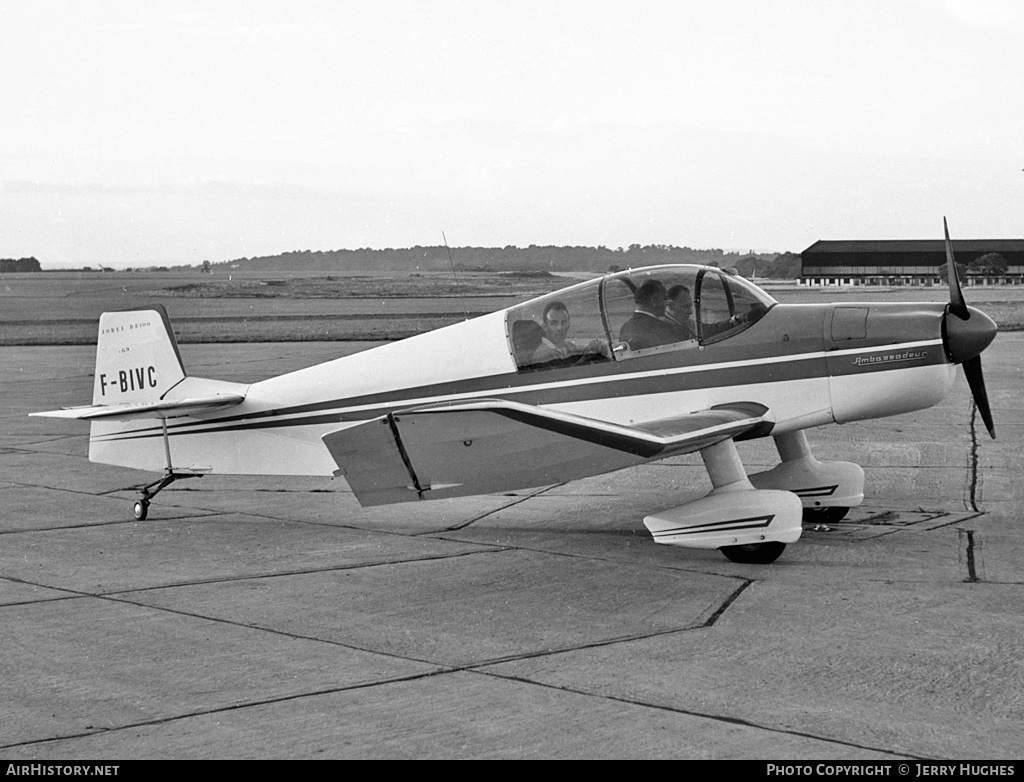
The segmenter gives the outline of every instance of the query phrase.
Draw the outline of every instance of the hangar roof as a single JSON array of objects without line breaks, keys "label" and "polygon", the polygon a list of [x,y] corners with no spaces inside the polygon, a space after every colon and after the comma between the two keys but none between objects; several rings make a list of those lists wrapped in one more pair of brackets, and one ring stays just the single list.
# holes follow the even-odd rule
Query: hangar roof
[{"label": "hangar roof", "polygon": [[[801,253],[876,253],[880,254],[901,253],[944,253],[944,241],[940,239],[933,240],[819,240],[806,249]],[[1024,239],[983,239],[957,240],[952,240],[954,253],[961,251],[965,253],[977,252],[1024,253]]]}]

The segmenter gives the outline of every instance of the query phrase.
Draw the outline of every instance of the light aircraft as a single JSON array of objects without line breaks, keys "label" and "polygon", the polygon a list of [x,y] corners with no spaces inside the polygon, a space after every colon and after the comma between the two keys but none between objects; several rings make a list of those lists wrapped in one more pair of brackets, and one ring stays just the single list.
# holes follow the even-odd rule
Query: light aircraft
[{"label": "light aircraft", "polygon": [[[176,480],[212,473],[344,476],[362,506],[454,497],[546,486],[699,450],[714,488],[708,495],[643,519],[658,543],[719,550],[734,562],[769,563],[800,536],[803,517],[835,522],[864,499],[864,471],[852,462],[819,462],[810,452],[805,429],[893,415],[935,406],[952,388],[956,364],[963,364],[976,404],[991,435],[995,436],[979,357],[998,331],[990,317],[965,303],[946,229],[950,302],[781,304],[751,282],[715,268],[689,265],[657,266],[609,274],[475,319],[249,385],[187,376],[163,306],[101,314],[92,405],[34,414],[90,421],[90,461],[163,473],[134,504],[135,519],[145,519],[153,496]],[[646,342],[632,324],[636,309],[655,309],[683,293],[684,329]],[[736,441],[771,436],[781,459],[775,468],[748,476],[737,453]],[[541,324],[557,320],[560,334],[548,334]],[[654,289],[654,305],[640,301]]]}]

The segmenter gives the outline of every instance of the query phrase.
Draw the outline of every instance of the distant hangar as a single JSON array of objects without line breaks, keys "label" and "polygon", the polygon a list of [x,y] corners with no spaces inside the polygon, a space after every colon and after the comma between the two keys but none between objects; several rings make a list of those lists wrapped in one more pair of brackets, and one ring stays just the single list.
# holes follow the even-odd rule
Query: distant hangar
[{"label": "distant hangar", "polygon": [[[946,262],[944,242],[940,240],[877,240],[817,241],[801,253],[802,276],[801,284],[810,286],[893,285],[926,286],[940,284],[939,270]],[[957,264],[967,266],[984,255],[995,252],[1006,261],[1006,272],[999,274],[969,274],[966,284],[1021,284],[1024,279],[1024,239],[975,240],[952,240]]]}]

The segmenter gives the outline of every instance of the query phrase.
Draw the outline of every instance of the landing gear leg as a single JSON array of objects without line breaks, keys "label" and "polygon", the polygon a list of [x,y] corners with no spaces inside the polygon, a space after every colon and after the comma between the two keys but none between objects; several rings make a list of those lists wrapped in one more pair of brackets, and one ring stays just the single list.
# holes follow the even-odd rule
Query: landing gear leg
[{"label": "landing gear leg", "polygon": [[729,439],[700,450],[714,489],[706,497],[645,517],[644,522],[657,543],[708,549],[719,549],[731,560],[744,563],[765,564],[772,562],[782,553],[787,543],[796,541],[801,535],[801,503],[798,497],[787,491],[754,488],[747,477],[733,441]]},{"label": "landing gear leg", "polygon": [[[714,488],[712,495],[737,491],[757,491],[749,479],[738,456],[734,441],[730,439],[711,447],[702,450],[701,454]],[[765,540],[762,536],[762,541],[734,545],[722,546],[719,551],[731,561],[746,564],[771,564],[784,552],[787,543],[774,540]]]},{"label": "landing gear leg", "polygon": [[204,477],[200,474],[190,473],[177,473],[168,468],[164,477],[143,487],[141,498],[134,503],[133,514],[135,519],[140,521],[147,519],[150,502],[155,495],[175,481],[182,479]]},{"label": "landing gear leg", "polygon": [[150,502],[155,495],[172,483],[177,480],[203,476],[200,474],[175,472],[172,465],[166,419],[163,419],[163,439],[167,464],[164,476],[160,479],[142,487],[140,499],[135,502],[133,508],[133,515],[136,520],[141,521],[147,519]]},{"label": "landing gear leg", "polygon": [[863,501],[864,483],[864,471],[859,465],[848,462],[820,462],[812,455],[804,432],[800,430],[773,437],[782,463],[771,470],[748,476],[756,488],[789,490],[800,497],[803,507],[803,520],[812,523],[830,523],[838,521],[846,515],[851,507],[860,505]]}]

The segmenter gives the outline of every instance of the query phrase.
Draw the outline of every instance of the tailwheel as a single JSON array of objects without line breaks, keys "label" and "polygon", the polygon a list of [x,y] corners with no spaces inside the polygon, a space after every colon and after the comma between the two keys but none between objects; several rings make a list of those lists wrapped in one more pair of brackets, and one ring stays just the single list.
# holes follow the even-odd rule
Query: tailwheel
[{"label": "tailwheel", "polygon": [[141,521],[147,518],[149,506],[153,497],[169,485],[177,480],[189,478],[202,477],[202,474],[190,473],[177,473],[168,468],[164,476],[160,479],[142,487],[142,497],[134,503],[133,509],[134,519]]},{"label": "tailwheel", "polygon": [[781,542],[771,541],[767,542],[742,545],[724,546],[719,549],[728,559],[734,562],[745,564],[769,564],[775,561],[784,551],[786,544]]},{"label": "tailwheel", "polygon": [[850,509],[849,507],[833,506],[835,507],[803,508],[803,522],[811,524],[827,524],[839,522],[846,516]]}]

